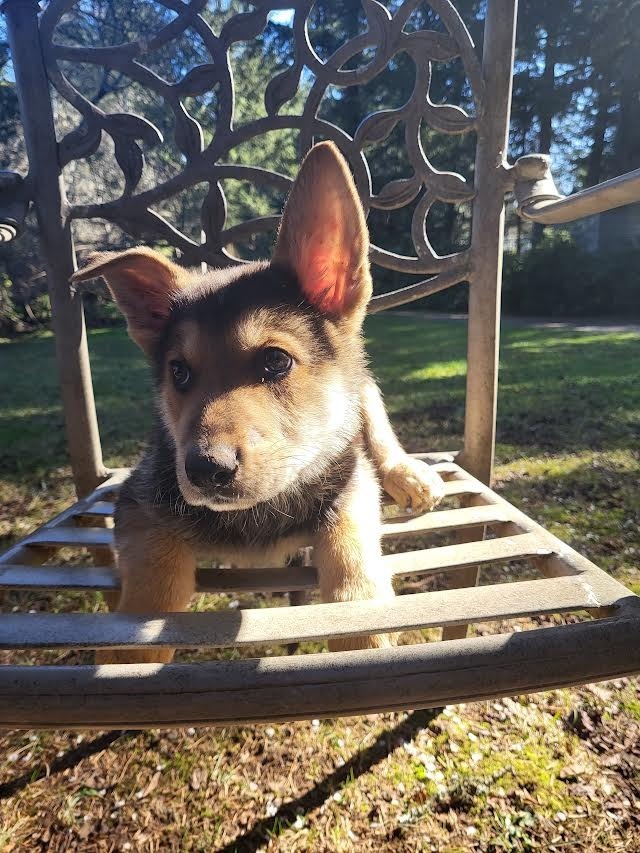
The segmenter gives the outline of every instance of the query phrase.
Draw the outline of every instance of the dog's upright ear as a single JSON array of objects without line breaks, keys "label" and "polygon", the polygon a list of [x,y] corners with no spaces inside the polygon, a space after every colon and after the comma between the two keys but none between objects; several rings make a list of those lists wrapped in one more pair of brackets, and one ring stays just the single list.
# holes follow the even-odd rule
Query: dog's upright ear
[{"label": "dog's upright ear", "polygon": [[172,301],[187,285],[189,272],[150,249],[142,247],[119,252],[105,252],[91,256],[86,266],[76,272],[71,279],[72,284],[101,276],[105,279],[120,309],[126,317],[129,335],[150,357],[170,314]]},{"label": "dog's upright ear", "polygon": [[302,165],[285,206],[273,260],[293,267],[299,279],[305,298],[320,311],[333,318],[361,321],[372,292],[372,286],[369,261],[369,239],[364,213],[347,163],[333,143],[324,142],[312,148]]}]

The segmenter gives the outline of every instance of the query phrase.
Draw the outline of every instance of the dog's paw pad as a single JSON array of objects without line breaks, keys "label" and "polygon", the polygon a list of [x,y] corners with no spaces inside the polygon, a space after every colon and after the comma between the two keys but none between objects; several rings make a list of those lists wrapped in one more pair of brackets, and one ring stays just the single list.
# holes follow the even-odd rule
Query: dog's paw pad
[{"label": "dog's paw pad", "polygon": [[415,512],[426,511],[434,508],[440,501],[444,495],[444,484],[440,476],[422,461],[409,456],[389,470],[383,481],[383,488],[397,503],[401,507]]}]

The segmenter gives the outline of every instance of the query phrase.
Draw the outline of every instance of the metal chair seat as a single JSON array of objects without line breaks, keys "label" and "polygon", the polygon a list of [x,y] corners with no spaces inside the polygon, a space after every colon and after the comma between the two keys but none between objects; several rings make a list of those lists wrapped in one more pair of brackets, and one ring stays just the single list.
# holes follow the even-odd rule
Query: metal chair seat
[{"label": "metal chair seat", "polygon": [[[419,454],[439,471],[447,484],[443,508],[421,516],[392,515],[384,524],[384,539],[407,539],[451,533],[467,541],[389,554],[383,558],[384,569],[397,577],[431,577],[444,573],[463,573],[471,567],[495,567],[499,580],[483,586],[410,592],[390,603],[369,601],[141,616],[105,613],[10,613],[0,619],[0,649],[20,650],[117,648],[168,645],[183,649],[260,651],[263,656],[166,665],[9,665],[0,668],[0,727],[133,727],[239,723],[296,719],[440,705],[547,689],[633,673],[640,668],[640,599],[465,471],[447,454]],[[0,559],[0,588],[15,590],[117,590],[119,580],[110,566],[50,564],[61,548],[78,547],[103,555],[113,542],[113,528],[101,526],[113,513],[113,500],[127,472],[118,470],[94,492],[24,539]],[[500,633],[438,642],[412,642],[389,649],[269,656],[274,646],[383,632],[404,632],[441,627],[445,630],[497,622],[502,623]],[[318,582],[313,567],[293,566],[277,569],[199,569],[199,592],[273,592],[314,589]],[[554,614],[589,614],[590,620],[514,632],[513,620]],[[536,572],[533,579],[513,579],[504,569],[515,562]]]}]

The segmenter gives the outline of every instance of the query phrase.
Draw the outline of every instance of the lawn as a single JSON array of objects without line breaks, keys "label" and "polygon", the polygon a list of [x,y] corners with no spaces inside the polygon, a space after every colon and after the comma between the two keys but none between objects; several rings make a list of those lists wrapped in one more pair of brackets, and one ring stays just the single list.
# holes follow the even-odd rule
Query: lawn
[{"label": "lawn", "polygon": [[[614,683],[429,712],[238,729],[129,733],[4,733],[0,735],[0,850],[360,851],[565,850],[640,851],[640,692],[634,680],[619,680]],[[640,591],[640,453],[640,336],[630,332],[592,332],[507,325],[502,338],[496,488],[515,503],[624,582]],[[72,497],[50,335],[0,344],[0,545],[5,546],[60,508]],[[465,324],[451,321],[390,316],[370,318],[367,329],[371,359],[395,425],[408,450],[459,448],[464,414]],[[91,355],[105,456],[108,465],[129,464],[139,451],[152,412],[146,366],[120,328],[91,332]],[[51,607],[52,599],[41,593],[30,598],[8,595],[0,609]],[[79,603],[59,596],[52,603],[63,610]],[[90,597],[81,607],[101,606]]]}]

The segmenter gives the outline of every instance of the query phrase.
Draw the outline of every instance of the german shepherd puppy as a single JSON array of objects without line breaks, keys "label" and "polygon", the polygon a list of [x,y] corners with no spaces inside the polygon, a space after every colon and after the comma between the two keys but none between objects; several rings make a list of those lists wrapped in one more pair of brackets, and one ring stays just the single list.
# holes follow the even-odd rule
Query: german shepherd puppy
[{"label": "german shepherd puppy", "polygon": [[[121,489],[115,512],[116,563],[121,579],[120,612],[148,614],[186,609],[194,591],[196,561],[206,555],[236,566],[280,565],[302,547],[312,545],[323,601],[393,598],[390,576],[381,567],[379,481],[400,504],[418,510],[430,509],[442,495],[442,481],[429,467],[405,454],[393,433],[376,386],[367,368],[361,328],[372,289],[365,218],[348,167],[335,146],[324,142],[312,149],[302,166],[285,207],[273,261],[205,272],[187,271],[146,248],[97,255],[73,277],[73,283],[103,275],[128,322],[128,332],[152,362],[158,409],[150,440],[143,458]],[[119,662],[170,662],[173,649],[155,649],[108,652],[100,659]],[[333,649],[383,646],[390,638],[379,635],[331,643]]]}]

